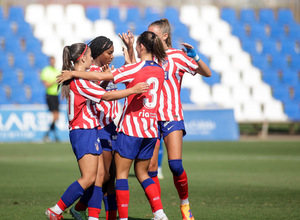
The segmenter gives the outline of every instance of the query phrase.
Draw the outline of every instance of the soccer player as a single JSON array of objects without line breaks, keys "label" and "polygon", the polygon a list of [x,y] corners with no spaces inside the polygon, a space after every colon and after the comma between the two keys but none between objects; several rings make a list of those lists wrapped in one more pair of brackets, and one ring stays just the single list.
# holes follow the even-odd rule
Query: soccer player
[{"label": "soccer player", "polygon": [[[96,104],[100,126],[97,128],[99,129],[98,133],[103,151],[103,155],[105,172],[103,190],[103,197],[106,213],[106,220],[115,220],[117,215],[117,210],[115,186],[115,167],[113,157],[117,135],[115,123],[113,121],[117,116],[120,110],[117,100],[111,101],[102,101],[98,104]],[[108,38],[104,36],[98,36],[89,43],[88,44],[91,50],[91,54],[93,59],[91,68],[88,70],[102,72],[102,66],[112,64],[114,49],[113,42]],[[76,220],[86,219],[86,215],[85,211],[87,207],[87,202],[90,196],[91,190],[86,190],[84,194],[76,205],[70,209],[70,212]],[[117,89],[117,86],[111,81],[103,81],[100,85],[108,91],[113,91]]]},{"label": "soccer player", "polygon": [[[158,136],[157,129],[157,112],[160,93],[164,79],[164,70],[157,63],[153,61],[153,56],[157,57],[158,62],[163,62],[166,54],[161,41],[157,35],[150,31],[146,31],[137,38],[136,52],[141,61],[135,64],[127,65],[113,71],[112,74],[115,83],[125,83],[126,87],[130,88],[137,83],[141,81],[146,81],[150,86],[149,93],[136,96],[129,96],[125,101],[122,115],[118,127],[118,135],[116,143],[115,164],[116,162],[116,188],[118,211],[120,220],[128,220],[129,191],[128,178],[130,167],[135,159],[134,168],[136,175],[144,190],[154,214],[153,220],[166,220],[168,219],[163,210],[159,192],[154,181],[148,176],[148,168]],[[93,72],[85,73],[73,71],[69,72],[65,71],[58,77],[58,82],[60,83],[73,77],[84,77],[90,80],[99,80],[98,75]]]},{"label": "soccer player", "polygon": [[[161,134],[167,149],[169,167],[173,175],[173,179],[181,202],[180,206],[183,220],[193,220],[194,218],[190,209],[188,198],[188,181],[187,176],[182,164],[182,140],[185,133],[186,135],[183,118],[183,112],[180,97],[181,82],[184,74],[189,73],[193,75],[198,74],[207,77],[211,77],[211,72],[209,68],[199,57],[191,45],[185,43],[181,44],[185,47],[186,52],[172,48],[171,35],[171,28],[168,19],[163,19],[152,22],[147,29],[157,34],[162,41],[167,55],[167,59],[162,65],[165,71],[165,78],[159,102],[160,104],[158,114],[158,121],[159,138]],[[157,156],[154,156],[152,161],[150,167],[157,167]],[[149,170],[153,175],[151,176],[155,179],[157,174],[157,170]],[[154,180],[160,188],[158,179]]]},{"label": "soccer player", "polygon": [[[139,94],[147,91],[149,87],[147,83],[140,83],[133,87],[125,90],[108,92],[92,82],[85,80],[77,78],[64,82],[62,88],[62,96],[68,99],[68,108],[70,139],[73,151],[76,156],[81,174],[81,177],[69,186],[55,206],[47,209],[45,213],[50,220],[58,220],[63,219],[62,213],[66,208],[70,206],[82,195],[85,190],[94,184],[92,195],[88,202],[89,220],[94,220],[99,218],[99,214],[101,210],[101,205],[102,193],[102,187],[104,175],[104,171],[102,149],[97,135],[98,131],[99,121],[96,115],[94,105],[102,100],[113,100],[123,98],[132,94]],[[92,60],[90,48],[86,44],[80,43],[69,46],[65,46],[63,52],[63,70],[68,70],[85,71],[90,68]]]}]

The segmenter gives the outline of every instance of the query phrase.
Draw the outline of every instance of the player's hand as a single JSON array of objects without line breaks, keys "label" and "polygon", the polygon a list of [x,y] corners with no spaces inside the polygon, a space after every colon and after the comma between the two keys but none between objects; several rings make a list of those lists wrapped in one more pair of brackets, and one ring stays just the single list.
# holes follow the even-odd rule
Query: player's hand
[{"label": "player's hand", "polygon": [[150,87],[147,83],[143,82],[141,82],[137,84],[133,87],[132,87],[134,95],[135,94],[140,94],[148,91]]},{"label": "player's hand", "polygon": [[127,33],[118,34],[121,39],[126,47],[128,48],[132,48],[134,43],[134,36],[130,31],[129,29],[127,32]]},{"label": "player's hand", "polygon": [[109,69],[109,65],[107,64],[102,66],[101,65],[101,69],[102,71],[100,72],[104,72],[107,71]]},{"label": "player's hand", "polygon": [[184,48],[181,50],[187,54],[187,56],[188,56],[192,58],[196,56],[197,55],[195,49],[190,44],[186,43],[182,43],[182,45],[186,48]]},{"label": "player's hand", "polygon": [[127,48],[124,46],[123,45],[122,49],[125,61],[125,64],[130,64],[131,62]]},{"label": "player's hand", "polygon": [[63,84],[62,83],[73,78],[72,73],[72,71],[70,71],[64,70],[60,72],[62,73],[55,78],[57,78],[56,82],[59,84]]}]

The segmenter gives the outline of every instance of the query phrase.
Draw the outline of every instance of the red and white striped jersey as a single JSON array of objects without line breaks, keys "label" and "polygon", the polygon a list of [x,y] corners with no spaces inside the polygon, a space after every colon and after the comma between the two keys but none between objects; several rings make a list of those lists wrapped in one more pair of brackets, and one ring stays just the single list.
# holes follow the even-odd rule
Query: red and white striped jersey
[{"label": "red and white striped jersey", "polygon": [[158,115],[158,121],[178,121],[183,120],[183,113],[181,101],[180,96],[180,92],[183,74],[187,72],[193,75],[197,74],[195,71],[198,66],[196,62],[191,58],[186,55],[183,51],[171,48],[166,51],[167,55],[167,59],[163,62],[162,66],[165,72],[165,78],[162,90],[160,97]]},{"label": "red and white striped jersey", "polygon": [[106,92],[104,89],[92,82],[87,80],[75,78],[71,81],[70,86],[70,94],[68,102],[68,110],[69,126],[69,130],[80,129],[91,129],[99,126],[99,119],[97,116],[97,110],[95,104],[100,102],[102,97]]},{"label": "red and white striped jersey", "polygon": [[117,130],[118,132],[122,132],[127,135],[130,136],[145,138],[155,138],[158,136],[157,119],[158,103],[162,86],[164,79],[164,72],[160,65],[153,61],[142,61],[135,64],[126,65],[120,68],[113,71],[114,79],[114,83],[125,83],[126,88],[130,88],[140,82],[146,82],[151,86],[147,93],[130,95],[125,100],[124,104],[123,111]]},{"label": "red and white striped jersey", "polygon": [[[101,102],[96,104],[97,112],[97,117],[98,115],[100,125],[99,128],[102,128],[109,124],[116,118],[119,113],[120,110],[119,109],[118,101],[116,100],[112,101],[108,101],[102,100]],[[117,89],[117,88],[116,84],[111,81],[107,84],[106,91],[113,91]],[[101,72],[102,70],[102,68],[95,65],[92,65],[89,71],[96,71]]]}]

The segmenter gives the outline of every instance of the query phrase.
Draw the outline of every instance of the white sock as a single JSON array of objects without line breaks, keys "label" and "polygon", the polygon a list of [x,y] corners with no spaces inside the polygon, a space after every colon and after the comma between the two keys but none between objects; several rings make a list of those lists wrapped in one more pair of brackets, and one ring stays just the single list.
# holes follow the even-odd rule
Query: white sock
[{"label": "white sock", "polygon": [[155,217],[156,217],[160,218],[165,216],[165,214],[163,210],[164,209],[160,209],[158,210],[154,213]]},{"label": "white sock", "polygon": [[181,205],[189,204],[188,198],[186,199],[181,200]]},{"label": "white sock", "polygon": [[91,217],[89,215],[88,220],[99,220],[99,218]]},{"label": "white sock", "polygon": [[57,214],[61,214],[63,211],[64,210],[60,210],[62,209],[56,204],[55,206],[50,209]]},{"label": "white sock", "polygon": [[119,218],[119,220],[128,220],[128,218]]}]

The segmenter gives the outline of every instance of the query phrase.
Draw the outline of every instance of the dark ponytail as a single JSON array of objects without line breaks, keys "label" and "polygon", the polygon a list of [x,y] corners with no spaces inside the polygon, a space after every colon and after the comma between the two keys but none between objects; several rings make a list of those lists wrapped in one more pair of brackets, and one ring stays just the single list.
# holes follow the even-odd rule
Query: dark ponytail
[{"label": "dark ponytail", "polygon": [[[62,70],[74,71],[74,63],[78,62],[80,57],[86,52],[86,49],[87,45],[83,43],[75,43],[77,44],[73,44],[70,46],[65,46],[63,50],[63,61]],[[63,82],[61,92],[62,99],[63,98],[69,99],[70,88],[70,84],[71,80],[66,80],[68,81]]]},{"label": "dark ponytail", "polygon": [[158,36],[154,33],[149,31],[145,31],[138,37],[137,42],[144,45],[147,51],[157,58],[158,62],[159,63],[163,62],[166,56],[166,53],[163,45],[162,42]]},{"label": "dark ponytail", "polygon": [[169,22],[168,19],[164,18],[153,22],[149,25],[149,27],[151,26],[155,26],[159,27],[159,28],[162,32],[163,34],[166,33],[168,34],[168,38],[165,40],[166,44],[168,47],[172,47],[171,31],[171,27]]}]

